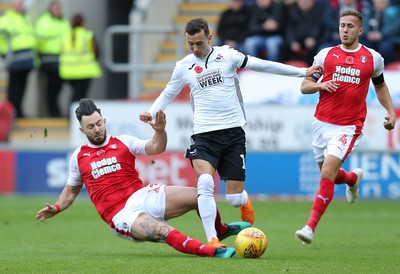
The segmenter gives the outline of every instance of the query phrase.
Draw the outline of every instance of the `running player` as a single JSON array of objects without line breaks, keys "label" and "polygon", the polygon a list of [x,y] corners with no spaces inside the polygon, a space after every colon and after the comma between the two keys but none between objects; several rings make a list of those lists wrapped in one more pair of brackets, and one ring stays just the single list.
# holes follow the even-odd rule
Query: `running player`
[{"label": "running player", "polygon": [[349,203],[353,203],[358,197],[358,186],[363,175],[362,169],[357,168],[350,172],[345,171],[341,166],[348,156],[358,145],[361,139],[365,119],[367,114],[366,99],[371,78],[374,85],[378,100],[388,113],[383,124],[385,129],[391,130],[395,127],[396,115],[388,88],[384,80],[384,61],[379,53],[360,44],[358,40],[363,31],[363,16],[356,10],[344,10],[340,16],[339,32],[342,45],[323,49],[315,56],[314,64],[322,65],[325,71],[323,75],[317,74],[304,79],[301,88],[302,93],[311,94],[319,91],[320,97],[315,113],[315,120],[313,124],[313,149],[314,155],[320,169],[320,181],[319,188],[316,194],[309,219],[303,228],[295,232],[295,237],[308,245],[312,242],[315,230],[322,216],[333,198],[335,184],[346,184],[346,198]]}]

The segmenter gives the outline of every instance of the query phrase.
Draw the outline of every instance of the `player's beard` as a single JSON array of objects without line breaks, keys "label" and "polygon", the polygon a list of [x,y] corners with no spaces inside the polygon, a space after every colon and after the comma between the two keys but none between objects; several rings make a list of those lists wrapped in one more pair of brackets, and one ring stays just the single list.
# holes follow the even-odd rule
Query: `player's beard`
[{"label": "player's beard", "polygon": [[106,135],[106,130],[104,130],[104,134],[103,134],[100,139],[100,137],[94,138],[87,135],[86,135],[90,143],[94,144],[92,145],[98,145],[96,146],[103,144],[105,142],[107,134]]}]

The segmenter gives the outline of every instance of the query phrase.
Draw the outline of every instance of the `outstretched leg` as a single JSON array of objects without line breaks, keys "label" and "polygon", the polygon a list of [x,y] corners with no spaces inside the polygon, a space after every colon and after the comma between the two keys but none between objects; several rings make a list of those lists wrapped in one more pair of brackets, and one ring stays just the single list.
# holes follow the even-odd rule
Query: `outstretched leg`
[{"label": "outstretched leg", "polygon": [[136,219],[131,228],[131,233],[133,238],[139,240],[143,240],[155,242],[165,242],[175,249],[183,253],[191,254],[201,256],[228,258],[232,257],[236,251],[232,248],[219,248],[205,245],[196,239],[190,237],[181,233],[168,224],[157,220],[146,213],[141,213]]}]

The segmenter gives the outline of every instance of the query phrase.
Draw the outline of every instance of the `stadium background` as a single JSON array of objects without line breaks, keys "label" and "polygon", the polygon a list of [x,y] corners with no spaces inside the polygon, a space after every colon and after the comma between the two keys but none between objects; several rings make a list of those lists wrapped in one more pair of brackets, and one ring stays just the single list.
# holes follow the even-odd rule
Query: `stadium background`
[{"label": "stadium background", "polygon": [[[183,25],[188,17],[207,16],[213,31],[217,20],[217,15],[227,2],[223,0],[215,1],[136,1],[136,11],[133,1],[89,0],[62,0],[66,17],[78,11],[83,13],[87,20],[87,27],[93,30],[100,44],[104,76],[93,83],[89,96],[97,100],[110,126],[109,130],[112,134],[129,133],[145,137],[150,131],[137,119],[138,113],[148,108],[149,102],[161,89],[170,74],[174,62],[178,57],[178,51],[171,33],[143,34],[139,48],[132,48],[132,38],[125,35],[111,37],[113,52],[107,52],[107,31],[111,26],[124,25],[136,22],[135,26],[154,27],[169,25],[176,26],[177,33],[182,34]],[[312,198],[318,183],[318,171],[312,156],[310,144],[311,139],[310,130],[314,105],[317,98],[312,96],[302,96],[298,90],[300,80],[276,77],[248,72],[240,72],[241,83],[249,120],[246,129],[249,141],[246,187],[250,194],[265,198],[299,199]],[[42,117],[43,99],[37,87],[35,72],[31,74],[30,83],[24,102],[29,117],[23,121],[14,120],[8,140],[0,144],[0,194],[36,194],[45,193],[58,194],[63,187],[68,174],[68,158],[74,148],[82,142],[74,116],[56,120]],[[365,173],[360,193],[362,199],[387,199],[400,200],[400,129],[388,133],[382,126],[384,113],[371,92],[367,102],[370,107],[366,129],[366,135],[361,146],[345,164],[346,168],[362,167]],[[195,185],[195,178],[189,163],[182,156],[190,135],[191,121],[190,107],[187,101],[187,90],[178,101],[167,108],[169,140],[168,151],[160,156],[149,158],[139,157],[138,168],[142,173],[143,180],[148,183],[155,182],[180,185]],[[105,62],[108,55],[116,63],[130,63],[134,54],[141,54],[141,63],[153,65],[164,64],[163,70],[140,72],[140,89],[132,91],[135,71],[117,72]],[[400,71],[394,66],[385,73],[396,107],[400,105],[400,87],[398,83]],[[34,18],[47,7],[49,1],[26,1]],[[337,188],[336,197],[344,198],[344,188]],[[74,111],[75,107],[64,103],[64,112],[68,114],[68,108]],[[220,182],[216,194],[223,194],[224,188]],[[268,86],[268,91],[259,92],[259,86]],[[63,103],[70,91],[65,87]]]}]

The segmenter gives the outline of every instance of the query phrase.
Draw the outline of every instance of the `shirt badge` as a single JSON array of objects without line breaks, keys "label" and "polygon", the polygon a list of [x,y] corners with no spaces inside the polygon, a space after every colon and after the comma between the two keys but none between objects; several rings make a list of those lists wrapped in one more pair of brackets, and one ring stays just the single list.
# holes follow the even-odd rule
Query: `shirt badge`
[{"label": "shirt badge", "polygon": [[348,64],[353,64],[354,62],[354,58],[351,56],[346,56],[345,62]]},{"label": "shirt badge", "polygon": [[367,57],[365,56],[361,56],[360,59],[362,63],[366,63],[367,61]]},{"label": "shirt badge", "polygon": [[195,72],[198,74],[202,73],[203,69],[202,67],[198,66],[195,67]]}]

